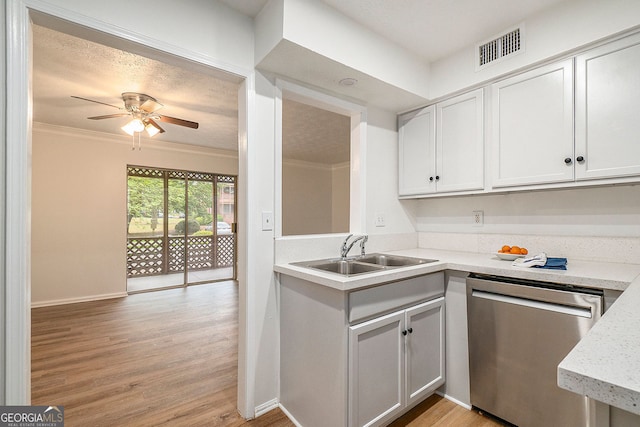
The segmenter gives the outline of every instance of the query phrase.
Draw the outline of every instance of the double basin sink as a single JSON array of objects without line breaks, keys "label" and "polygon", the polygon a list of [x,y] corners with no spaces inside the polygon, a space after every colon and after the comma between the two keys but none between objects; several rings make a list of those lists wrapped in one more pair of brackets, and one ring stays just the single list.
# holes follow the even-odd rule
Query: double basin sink
[{"label": "double basin sink", "polygon": [[371,273],[397,268],[425,264],[435,262],[438,260],[373,253],[368,255],[355,257],[326,259],[291,263],[294,265],[339,274],[345,276],[351,276],[360,274]]}]

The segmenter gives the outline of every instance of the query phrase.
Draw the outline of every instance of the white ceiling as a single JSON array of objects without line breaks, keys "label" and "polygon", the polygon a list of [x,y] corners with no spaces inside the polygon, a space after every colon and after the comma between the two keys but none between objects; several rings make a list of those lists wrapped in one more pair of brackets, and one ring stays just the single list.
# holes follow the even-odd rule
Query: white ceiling
[{"label": "white ceiling", "polygon": [[[373,0],[320,0],[374,32],[379,34],[421,57],[428,63],[449,55],[465,47],[489,38],[510,27],[517,25],[526,18],[552,6],[569,0]],[[246,15],[255,17],[269,0],[220,0],[230,7]]]},{"label": "white ceiling", "polygon": [[[130,91],[144,93],[156,98],[164,106],[158,113],[198,122],[201,128],[195,130],[171,124],[161,123],[166,132],[153,138],[174,142],[198,145],[228,150],[237,150],[237,92],[240,78],[225,73],[199,69],[172,60],[152,59],[42,27],[34,24],[33,81],[34,121],[57,125],[123,135],[120,127],[126,123],[126,117],[87,121],[86,117],[118,113],[116,108],[71,98],[72,94],[116,106],[122,106],[121,93]],[[386,37],[429,62],[453,53],[464,47],[488,38],[538,12],[563,0],[323,0],[327,4],[373,31]],[[300,139],[294,144],[299,150],[294,159],[317,162],[320,154],[312,148],[301,150],[301,142],[330,138],[330,116],[320,120],[303,120],[311,110],[303,108],[291,108],[291,116],[299,112],[302,116],[288,122],[305,124],[291,132]],[[235,10],[252,17],[257,15],[268,0],[219,0]],[[323,158],[322,163],[335,163],[335,159]],[[334,156],[337,150],[324,150]],[[333,117],[339,122],[345,118]]]}]

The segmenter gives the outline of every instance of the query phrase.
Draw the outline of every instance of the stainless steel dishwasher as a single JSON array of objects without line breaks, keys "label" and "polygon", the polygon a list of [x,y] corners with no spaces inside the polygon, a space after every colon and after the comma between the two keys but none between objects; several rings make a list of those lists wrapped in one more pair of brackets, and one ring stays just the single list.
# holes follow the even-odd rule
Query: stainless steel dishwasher
[{"label": "stainless steel dishwasher", "polygon": [[521,427],[588,426],[591,409],[587,398],[559,388],[557,384],[557,367],[560,362],[600,317],[603,311],[603,292],[599,290],[492,276],[470,275],[467,279],[467,292],[471,401],[474,407]]}]

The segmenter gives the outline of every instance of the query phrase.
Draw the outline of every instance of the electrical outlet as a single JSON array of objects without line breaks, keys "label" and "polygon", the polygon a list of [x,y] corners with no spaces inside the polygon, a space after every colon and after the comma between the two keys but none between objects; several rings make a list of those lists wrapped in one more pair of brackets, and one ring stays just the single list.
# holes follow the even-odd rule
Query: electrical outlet
[{"label": "electrical outlet", "polygon": [[383,213],[376,213],[375,216],[374,221],[374,225],[377,227],[385,227],[386,225],[385,214]]},{"label": "electrical outlet", "polygon": [[483,211],[479,210],[475,211],[473,211],[473,226],[482,226],[484,222],[484,215]]}]

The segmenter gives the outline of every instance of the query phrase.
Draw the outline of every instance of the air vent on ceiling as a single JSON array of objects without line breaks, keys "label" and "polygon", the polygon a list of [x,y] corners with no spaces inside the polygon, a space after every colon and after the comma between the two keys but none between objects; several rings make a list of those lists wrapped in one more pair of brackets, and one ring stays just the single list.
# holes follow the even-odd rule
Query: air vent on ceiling
[{"label": "air vent on ceiling", "polygon": [[496,61],[511,55],[521,52],[524,46],[522,26],[514,29],[487,42],[481,44],[477,46],[477,68],[480,69]]}]

